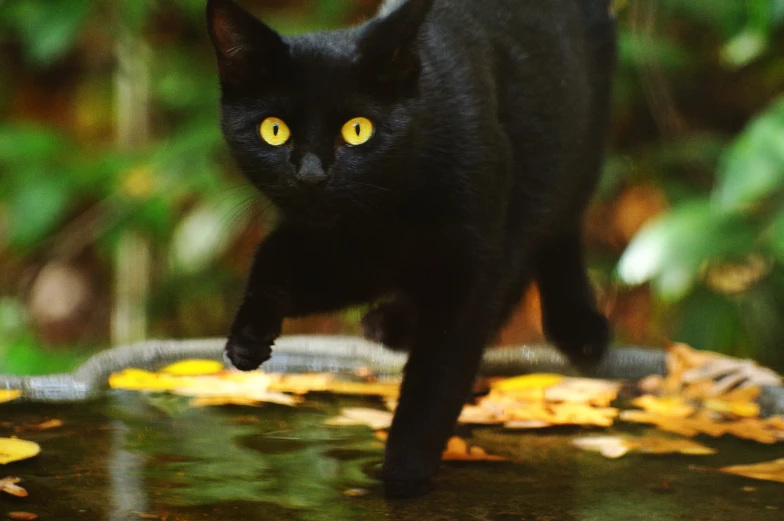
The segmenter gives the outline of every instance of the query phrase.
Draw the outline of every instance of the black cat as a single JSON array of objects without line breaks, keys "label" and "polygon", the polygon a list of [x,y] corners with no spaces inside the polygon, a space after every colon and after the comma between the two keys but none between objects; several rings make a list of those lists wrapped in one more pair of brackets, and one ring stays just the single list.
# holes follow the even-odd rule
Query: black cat
[{"label": "black cat", "polygon": [[591,363],[602,355],[610,336],[606,319],[597,311],[586,274],[580,236],[582,215],[598,177],[608,123],[610,85],[615,56],[615,27],[606,0],[407,0],[387,2],[375,18],[356,28],[284,38],[228,0],[210,0],[207,10],[210,32],[217,54],[222,92],[222,126],[230,150],[245,175],[279,210],[280,222],[256,253],[244,299],[231,328],[226,348],[229,359],[241,370],[252,370],[268,359],[284,318],[386,299],[364,320],[368,336],[410,351],[397,411],[390,432],[383,471],[385,491],[390,498],[426,493],[474,378],[484,347],[507,319],[531,280],[539,284],[546,335],[576,363]]}]

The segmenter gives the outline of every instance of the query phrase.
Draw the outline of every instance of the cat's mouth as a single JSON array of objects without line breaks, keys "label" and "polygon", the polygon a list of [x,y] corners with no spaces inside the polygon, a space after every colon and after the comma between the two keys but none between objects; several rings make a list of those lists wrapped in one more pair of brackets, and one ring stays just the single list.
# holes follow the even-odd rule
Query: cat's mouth
[{"label": "cat's mouth", "polygon": [[340,201],[330,196],[326,186],[301,188],[296,189],[282,197],[270,196],[284,218],[291,222],[296,222],[313,227],[330,227],[345,214],[346,208]]}]

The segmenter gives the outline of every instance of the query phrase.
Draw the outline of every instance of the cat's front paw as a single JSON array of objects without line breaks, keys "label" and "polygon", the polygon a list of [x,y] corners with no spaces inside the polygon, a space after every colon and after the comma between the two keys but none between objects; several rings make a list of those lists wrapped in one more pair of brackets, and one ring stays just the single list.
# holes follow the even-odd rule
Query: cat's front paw
[{"label": "cat's front paw", "polygon": [[265,338],[259,338],[250,330],[246,327],[238,334],[232,334],[229,338],[225,347],[226,356],[234,367],[242,371],[250,371],[256,369],[270,358],[272,351],[271,347],[275,337]]}]

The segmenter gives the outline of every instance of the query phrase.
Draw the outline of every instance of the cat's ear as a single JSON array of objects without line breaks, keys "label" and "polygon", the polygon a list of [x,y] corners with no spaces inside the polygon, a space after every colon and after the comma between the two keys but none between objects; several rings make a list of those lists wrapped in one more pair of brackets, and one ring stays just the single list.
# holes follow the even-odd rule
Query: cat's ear
[{"label": "cat's ear", "polygon": [[361,63],[373,75],[375,80],[383,83],[394,84],[400,87],[410,86],[417,78],[420,68],[420,61],[416,51],[416,38],[434,0],[405,0],[392,10],[382,9],[379,16],[366,25],[361,35],[358,47]]},{"label": "cat's ear", "polygon": [[207,6],[207,20],[211,39],[216,53],[221,81],[225,83],[235,83],[239,84],[248,79],[249,75],[261,76],[274,74],[275,66],[286,53],[287,47],[280,35],[231,0],[209,0]]}]

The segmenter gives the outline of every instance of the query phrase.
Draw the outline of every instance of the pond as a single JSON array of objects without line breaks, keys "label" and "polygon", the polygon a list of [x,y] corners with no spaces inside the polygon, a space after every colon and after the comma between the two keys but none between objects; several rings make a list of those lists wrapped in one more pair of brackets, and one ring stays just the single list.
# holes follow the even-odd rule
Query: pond
[{"label": "pond", "polygon": [[[340,521],[357,520],[597,521],[602,520],[734,520],[778,521],[784,517],[783,485],[718,473],[712,469],[723,465],[769,461],[784,456],[784,448],[730,439],[708,440],[719,453],[713,456],[673,456],[629,455],[614,461],[573,448],[570,441],[585,430],[560,429],[521,433],[486,427],[460,430],[469,441],[513,461],[444,463],[436,492],[416,500],[390,502],[382,499],[376,477],[383,454],[382,445],[366,427],[332,427],[322,423],[344,406],[376,406],[378,400],[315,396],[296,408],[270,404],[260,407],[190,408],[185,398],[114,390],[97,401],[67,405],[8,403],[0,408],[0,436],[15,435],[41,444],[40,456],[0,467],[0,476],[19,476],[30,495],[24,499],[0,494],[0,516],[11,511],[35,512],[41,519],[64,520],[266,520]],[[42,431],[26,428],[50,418],[61,419],[64,426]]]}]

